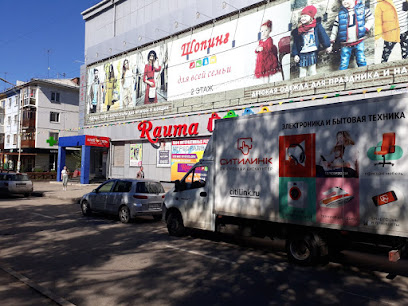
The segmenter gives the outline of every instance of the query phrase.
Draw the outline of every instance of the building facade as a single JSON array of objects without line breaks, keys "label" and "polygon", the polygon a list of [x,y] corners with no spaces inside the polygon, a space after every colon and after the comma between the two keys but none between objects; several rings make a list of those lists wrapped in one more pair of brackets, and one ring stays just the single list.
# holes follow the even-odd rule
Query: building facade
[{"label": "building facade", "polygon": [[[79,78],[73,79],[33,79],[28,82],[19,82],[16,86],[2,92],[0,101],[3,112],[2,119],[2,132],[3,146],[1,154],[1,168],[10,170],[20,170],[25,172],[38,171],[55,171],[57,167],[58,147],[58,137],[76,135],[78,130],[79,92]],[[75,168],[75,161],[70,159],[71,166]],[[21,166],[18,168],[19,161]]]},{"label": "building facade", "polygon": [[[83,134],[111,138],[109,153],[96,157],[95,169],[106,163],[106,177],[135,177],[142,164],[147,177],[167,181],[179,179],[200,159],[217,121],[224,118],[285,110],[378,97],[386,99],[390,92],[404,88],[408,79],[406,43],[402,34],[406,33],[407,15],[401,6],[393,6],[389,11],[396,15],[391,29],[380,13],[383,8],[376,3],[358,1],[352,5],[356,23],[348,23],[341,2],[313,1],[219,1],[215,0],[175,1],[105,0],[83,12],[85,23],[85,64],[81,69],[79,123]],[[395,40],[391,48],[389,32],[397,32]],[[293,128],[294,133],[300,131],[289,123],[287,128]],[[352,125],[338,127],[353,130]]]}]

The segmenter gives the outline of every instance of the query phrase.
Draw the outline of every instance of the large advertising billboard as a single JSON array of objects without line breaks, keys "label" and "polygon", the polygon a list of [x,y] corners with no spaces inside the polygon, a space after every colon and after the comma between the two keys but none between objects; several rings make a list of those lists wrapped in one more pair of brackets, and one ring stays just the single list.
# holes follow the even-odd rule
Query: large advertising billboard
[{"label": "large advertising billboard", "polygon": [[[157,115],[172,112],[173,101],[243,88],[257,88],[248,96],[252,97],[261,95],[259,89],[267,89],[266,93],[270,95],[284,91],[304,90],[320,86],[326,88],[354,82],[357,87],[370,86],[373,81],[382,77],[388,77],[390,72],[388,62],[401,61],[400,68],[407,70],[403,65],[408,53],[408,8],[405,1],[385,0],[377,2],[358,0],[329,1],[293,0],[267,3],[249,11],[202,29],[195,29],[180,37],[174,37],[139,50],[87,67],[87,124],[129,119],[141,114]],[[373,72],[364,67],[378,65],[378,71]],[[361,67],[353,72],[353,76],[345,70]],[[293,82],[304,82],[293,87]]]}]

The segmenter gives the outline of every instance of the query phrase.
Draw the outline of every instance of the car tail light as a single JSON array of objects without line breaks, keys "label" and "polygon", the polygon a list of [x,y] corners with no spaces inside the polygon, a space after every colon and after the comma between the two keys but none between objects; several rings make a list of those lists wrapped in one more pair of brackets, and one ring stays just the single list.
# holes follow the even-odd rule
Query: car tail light
[{"label": "car tail light", "polygon": [[148,196],[140,195],[133,195],[134,198],[139,199],[148,199]]},{"label": "car tail light", "polygon": [[162,195],[162,198],[165,198],[165,195]]}]

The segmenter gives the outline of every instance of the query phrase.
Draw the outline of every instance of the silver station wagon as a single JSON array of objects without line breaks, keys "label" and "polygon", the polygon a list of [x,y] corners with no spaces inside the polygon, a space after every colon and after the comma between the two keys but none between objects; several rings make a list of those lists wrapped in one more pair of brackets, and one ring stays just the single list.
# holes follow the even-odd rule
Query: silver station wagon
[{"label": "silver station wagon", "polygon": [[0,173],[0,194],[4,195],[8,195],[21,194],[27,197],[30,196],[33,191],[33,183],[29,178],[27,174],[19,173]]},{"label": "silver station wagon", "polygon": [[133,218],[137,216],[150,215],[156,220],[162,219],[162,211],[165,193],[165,190],[160,182],[146,179],[112,179],[105,182],[91,192],[82,197],[80,204],[83,215],[89,216],[93,211],[117,215],[122,223],[128,223]]}]

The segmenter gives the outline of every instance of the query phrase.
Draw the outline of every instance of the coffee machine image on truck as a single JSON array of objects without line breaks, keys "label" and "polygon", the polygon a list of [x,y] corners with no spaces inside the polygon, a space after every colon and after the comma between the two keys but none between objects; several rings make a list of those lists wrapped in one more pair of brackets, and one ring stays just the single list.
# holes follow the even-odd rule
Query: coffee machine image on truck
[{"label": "coffee machine image on truck", "polygon": [[166,194],[164,218],[170,235],[183,236],[188,228],[219,232],[229,226],[249,232],[252,236],[284,239],[289,260],[301,264],[311,264],[333,252],[339,251],[349,242],[374,243],[388,247],[390,261],[397,261],[405,252],[408,235],[408,206],[407,197],[408,161],[405,151],[408,146],[408,126],[408,94],[391,92],[380,97],[338,102],[315,101],[303,102],[302,108],[282,107],[272,112],[217,120],[213,133],[201,160],[190,169],[182,179],[175,182],[175,187]]}]

